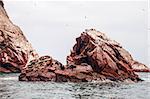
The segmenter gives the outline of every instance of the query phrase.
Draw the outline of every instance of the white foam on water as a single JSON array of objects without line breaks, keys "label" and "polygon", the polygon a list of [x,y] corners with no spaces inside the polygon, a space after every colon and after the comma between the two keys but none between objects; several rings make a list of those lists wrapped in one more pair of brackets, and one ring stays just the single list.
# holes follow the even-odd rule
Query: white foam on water
[{"label": "white foam on water", "polygon": [[1,78],[0,79],[1,80],[18,80],[18,77],[3,77]]}]

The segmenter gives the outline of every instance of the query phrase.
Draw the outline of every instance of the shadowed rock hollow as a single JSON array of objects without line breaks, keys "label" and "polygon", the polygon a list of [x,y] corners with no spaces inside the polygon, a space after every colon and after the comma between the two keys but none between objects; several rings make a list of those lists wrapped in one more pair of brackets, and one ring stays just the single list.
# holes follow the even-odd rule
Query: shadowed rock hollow
[{"label": "shadowed rock hollow", "polygon": [[33,59],[38,56],[37,54],[23,34],[23,33],[18,26],[14,25],[10,20],[4,8],[4,5],[2,1],[0,0],[0,72],[7,72],[5,73],[14,72],[20,72],[21,68],[25,66],[28,61]]},{"label": "shadowed rock hollow", "polygon": [[23,70],[19,78],[20,81],[48,81],[65,82],[69,81],[74,82],[80,82],[99,81],[106,80],[108,79],[112,81],[127,81],[125,80],[137,82],[141,80],[134,72],[132,66],[133,61],[134,61],[130,54],[124,49],[122,47],[120,44],[113,40],[110,40],[105,34],[95,30],[96,29],[91,29],[86,31],[80,34],[82,35],[76,39],[76,43],[73,48],[70,55],[68,56],[67,57],[67,65],[65,66],[63,65],[59,62],[53,59],[49,56],[44,56],[38,59],[31,61],[29,65],[23,69]]}]

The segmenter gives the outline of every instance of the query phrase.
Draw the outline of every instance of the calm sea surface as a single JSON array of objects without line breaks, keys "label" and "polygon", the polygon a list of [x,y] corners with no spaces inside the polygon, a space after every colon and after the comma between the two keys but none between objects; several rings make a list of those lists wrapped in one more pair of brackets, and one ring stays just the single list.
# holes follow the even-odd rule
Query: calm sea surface
[{"label": "calm sea surface", "polygon": [[98,82],[88,83],[65,83],[45,82],[22,82],[18,81],[18,75],[20,74],[0,74],[0,99],[150,99],[150,73],[139,73],[140,77],[146,81],[131,84],[123,83],[118,83],[106,82],[102,82],[96,83]]}]

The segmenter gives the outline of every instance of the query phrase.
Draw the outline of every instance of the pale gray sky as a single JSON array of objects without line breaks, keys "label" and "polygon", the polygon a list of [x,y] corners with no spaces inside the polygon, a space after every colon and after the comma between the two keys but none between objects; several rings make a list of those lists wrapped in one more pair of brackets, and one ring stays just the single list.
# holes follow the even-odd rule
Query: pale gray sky
[{"label": "pale gray sky", "polygon": [[12,21],[19,26],[20,26],[26,36],[36,50],[42,55],[49,55],[60,61],[65,64],[66,56],[70,54],[70,50],[75,43],[75,38],[79,36],[85,29],[94,28],[98,30],[107,34],[110,38],[115,40],[119,42],[126,49],[130,52],[135,59],[148,65],[148,3],[145,1],[111,1],[79,2],[55,1],[57,2],[51,1],[5,1],[5,7]]}]

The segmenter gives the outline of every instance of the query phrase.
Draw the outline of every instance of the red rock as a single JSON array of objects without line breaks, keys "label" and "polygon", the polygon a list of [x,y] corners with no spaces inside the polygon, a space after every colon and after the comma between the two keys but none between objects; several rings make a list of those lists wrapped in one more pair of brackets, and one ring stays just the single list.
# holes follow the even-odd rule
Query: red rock
[{"label": "red rock", "polygon": [[137,61],[133,61],[132,63],[132,67],[135,72],[150,72],[150,70],[146,65],[141,63]]},{"label": "red rock", "polygon": [[141,80],[134,72],[132,66],[133,59],[129,53],[124,49],[122,47],[120,44],[113,40],[110,40],[105,34],[100,32],[93,29],[90,29],[81,34],[81,36],[76,39],[77,43],[75,44],[71,53],[67,58],[67,65],[65,66],[56,60],[55,60],[49,56],[44,56],[38,59],[36,59],[30,62],[28,66],[24,68],[19,78],[20,81],[48,81],[65,82],[69,82],[67,81],[74,82],[83,82],[96,81],[100,81],[108,79],[112,81],[127,81],[127,80],[136,82]]},{"label": "red rock", "polygon": [[59,62],[53,59],[49,56],[45,56],[41,57],[37,59],[35,59],[29,62],[30,63],[26,66],[28,67],[24,67],[20,76],[19,75],[19,80],[24,81],[54,81],[56,80],[56,76],[55,72],[56,70],[60,70],[64,68],[62,64]]},{"label": "red rock", "polygon": [[105,76],[106,79],[116,80],[120,80],[122,81],[129,78],[134,81],[136,81],[139,79],[138,75],[136,75],[132,69],[132,65],[133,59],[129,53],[124,49],[123,49],[121,45],[115,41],[108,38],[105,34],[95,30],[96,29],[89,29],[91,30],[87,30],[81,34],[81,36],[76,39],[77,43],[75,44],[71,53],[67,58],[67,63],[68,66],[73,64],[74,65],[79,65],[84,64],[83,63],[91,66],[94,72],[102,75]]},{"label": "red rock", "polygon": [[25,66],[27,63],[29,61],[33,59],[38,57],[38,55],[37,54],[23,34],[23,33],[20,28],[12,23],[7,14],[4,8],[4,5],[2,1],[0,0],[0,72],[7,72],[5,73],[14,72],[20,72],[21,68]]}]

